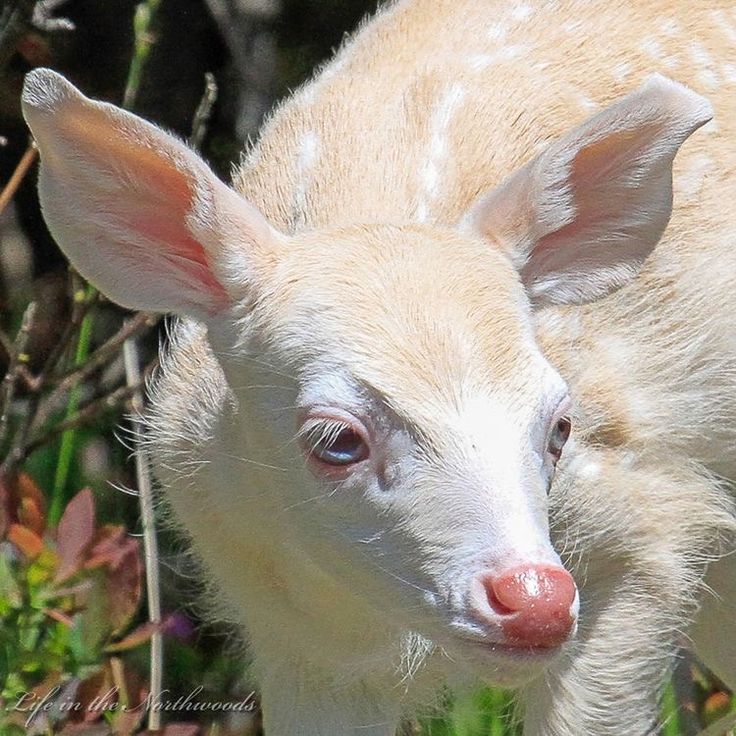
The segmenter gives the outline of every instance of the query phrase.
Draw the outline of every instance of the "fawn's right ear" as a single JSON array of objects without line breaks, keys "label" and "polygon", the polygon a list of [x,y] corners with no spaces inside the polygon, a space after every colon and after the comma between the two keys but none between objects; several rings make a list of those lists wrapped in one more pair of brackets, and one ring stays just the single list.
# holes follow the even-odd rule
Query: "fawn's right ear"
[{"label": "fawn's right ear", "polygon": [[56,72],[39,68],[26,76],[22,99],[24,116],[33,133],[40,152],[39,192],[43,214],[53,236],[78,271],[110,298],[124,306],[142,310],[174,312],[206,319],[223,311],[245,295],[250,276],[259,262],[270,261],[280,238],[254,207],[219,180],[203,161],[183,143],[149,123],[110,104],[88,99]]}]

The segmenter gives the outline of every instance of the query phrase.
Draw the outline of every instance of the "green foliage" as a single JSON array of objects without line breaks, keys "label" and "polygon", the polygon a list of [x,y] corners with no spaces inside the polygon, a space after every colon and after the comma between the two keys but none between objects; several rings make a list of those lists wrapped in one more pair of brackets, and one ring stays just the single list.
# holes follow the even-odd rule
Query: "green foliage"
[{"label": "green foliage", "polygon": [[449,702],[447,713],[441,717],[423,719],[420,732],[423,736],[521,736],[521,725],[516,716],[513,696],[505,690],[486,688],[471,694],[458,697]]},{"label": "green foliage", "polygon": [[96,525],[94,497],[89,489],[82,490],[67,504],[57,528],[48,524],[44,495],[27,474],[21,474],[15,483],[7,483],[3,489],[5,526],[0,557],[0,706],[10,726],[22,725],[27,717],[20,703],[33,701],[51,690],[71,684],[75,691],[110,667],[112,654],[140,644],[150,636],[150,631],[135,630],[124,638],[119,638],[131,625],[140,605],[142,594],[142,568],[138,541],[128,535],[122,525]]}]

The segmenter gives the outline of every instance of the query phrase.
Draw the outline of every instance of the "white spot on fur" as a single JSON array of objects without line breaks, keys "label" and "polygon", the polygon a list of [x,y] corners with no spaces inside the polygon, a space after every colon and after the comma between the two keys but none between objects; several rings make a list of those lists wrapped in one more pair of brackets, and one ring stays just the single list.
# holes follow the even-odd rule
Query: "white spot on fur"
[{"label": "white spot on fur", "polygon": [[581,93],[577,94],[578,101],[581,107],[587,111],[593,111],[597,110],[599,106],[591,99]]},{"label": "white spot on fur", "polygon": [[453,84],[446,91],[435,108],[430,125],[430,145],[428,158],[420,173],[421,183],[424,190],[424,196],[420,199],[417,210],[417,216],[420,222],[424,222],[428,220],[430,203],[436,198],[439,192],[440,176],[440,168],[448,153],[448,132],[454,115],[465,96],[466,91],[461,84]]},{"label": "white spot on fur", "polygon": [[319,138],[314,131],[308,131],[303,137],[300,146],[298,157],[298,166],[301,172],[305,173],[309,173],[313,167],[317,157],[317,151],[319,143]]},{"label": "white spot on fur", "polygon": [[673,69],[679,66],[679,59],[673,56],[666,56],[662,58],[662,63],[669,68]]},{"label": "white spot on fur", "polygon": [[736,24],[734,24],[722,10],[714,10],[711,14],[715,22],[718,27],[732,44],[736,44]]},{"label": "white spot on fur", "polygon": [[714,69],[714,60],[704,46],[698,42],[692,42],[688,48],[690,56],[696,68],[698,78],[702,83],[710,88],[714,88],[718,86],[719,81]]},{"label": "white spot on fur", "polygon": [[503,23],[495,23],[489,27],[487,32],[487,36],[491,41],[500,42],[504,41],[508,32],[507,26]]},{"label": "white spot on fur", "polygon": [[648,55],[656,59],[662,58],[664,54],[663,48],[660,42],[653,36],[647,36],[642,42],[640,46],[641,50]]},{"label": "white spot on fur", "polygon": [[493,64],[496,59],[496,56],[491,54],[475,54],[464,59],[464,63],[474,72],[479,72],[484,70],[488,67]]},{"label": "white spot on fur", "polygon": [[509,60],[521,57],[528,54],[531,50],[531,46],[528,44],[515,44],[506,47],[499,52],[499,55],[502,60]]},{"label": "white spot on fur", "polygon": [[722,66],[721,69],[723,77],[729,82],[736,83],[736,64],[727,63]]},{"label": "white spot on fur", "polygon": [[306,197],[312,178],[313,169],[318,157],[319,137],[314,131],[308,131],[302,136],[297,153],[296,171],[297,181],[293,205],[294,211],[293,224],[294,228],[304,224],[306,219]]},{"label": "white spot on fur", "polygon": [[711,157],[706,154],[701,154],[694,157],[687,171],[678,177],[677,182],[681,195],[685,201],[697,198],[708,174],[714,168],[714,162]]},{"label": "white spot on fur", "polygon": [[530,51],[530,46],[527,44],[513,44],[499,49],[497,52],[489,54],[477,54],[469,56],[464,59],[465,64],[473,71],[478,72],[482,71],[495,64],[517,58],[522,57]]},{"label": "white spot on fur", "polygon": [[619,61],[611,69],[611,74],[616,81],[620,83],[624,82],[630,75],[632,71],[631,64],[625,61]]},{"label": "white spot on fur", "polygon": [[583,34],[585,29],[585,22],[579,19],[569,21],[562,24],[561,28],[566,32],[570,34],[575,35]]},{"label": "white spot on fur", "polygon": [[652,36],[647,36],[640,45],[641,50],[647,55],[669,68],[675,68],[678,64],[678,60],[672,56],[668,56],[663,46],[659,40]]},{"label": "white spot on fur", "polygon": [[525,3],[518,3],[511,11],[511,16],[515,22],[522,22],[526,21],[530,18],[533,13],[533,8],[529,5]]},{"label": "white spot on fur", "polygon": [[661,23],[660,29],[661,33],[667,36],[673,36],[679,34],[681,30],[677,22],[672,19],[664,19]]}]

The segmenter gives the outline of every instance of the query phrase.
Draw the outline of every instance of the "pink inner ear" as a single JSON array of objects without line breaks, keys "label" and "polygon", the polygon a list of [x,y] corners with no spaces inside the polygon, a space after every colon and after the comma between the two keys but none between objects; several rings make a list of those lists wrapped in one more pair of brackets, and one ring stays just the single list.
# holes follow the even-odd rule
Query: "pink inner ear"
[{"label": "pink inner ear", "polygon": [[229,300],[225,289],[212,272],[203,247],[180,222],[165,215],[156,216],[152,215],[144,216],[139,213],[125,224],[127,229],[156,244],[163,256],[175,261],[178,269],[183,271],[211,298],[214,311],[225,308]]}]

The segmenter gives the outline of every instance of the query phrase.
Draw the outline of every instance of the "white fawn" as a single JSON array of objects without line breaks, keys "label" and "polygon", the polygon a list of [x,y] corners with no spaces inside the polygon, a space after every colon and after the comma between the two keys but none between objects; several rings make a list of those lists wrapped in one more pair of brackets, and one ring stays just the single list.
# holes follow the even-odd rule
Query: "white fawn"
[{"label": "white fawn", "polygon": [[732,0],[403,0],[382,8],[320,72],[277,109],[227,187],[187,146],[150,124],[109,104],[90,101],[56,73],[39,69],[27,76],[22,105],[41,152],[40,196],[48,226],[77,269],[112,299],[127,307],[182,315],[151,396],[148,448],[174,517],[186,529],[214,587],[213,615],[237,621],[250,641],[268,736],[388,736],[404,716],[436,702],[440,688],[481,681],[519,688],[526,734],[638,736],[656,728],[658,699],[683,633],[724,681],[736,687],[736,556],[716,558],[733,548],[734,515],[726,480],[736,478],[736,17]]}]

